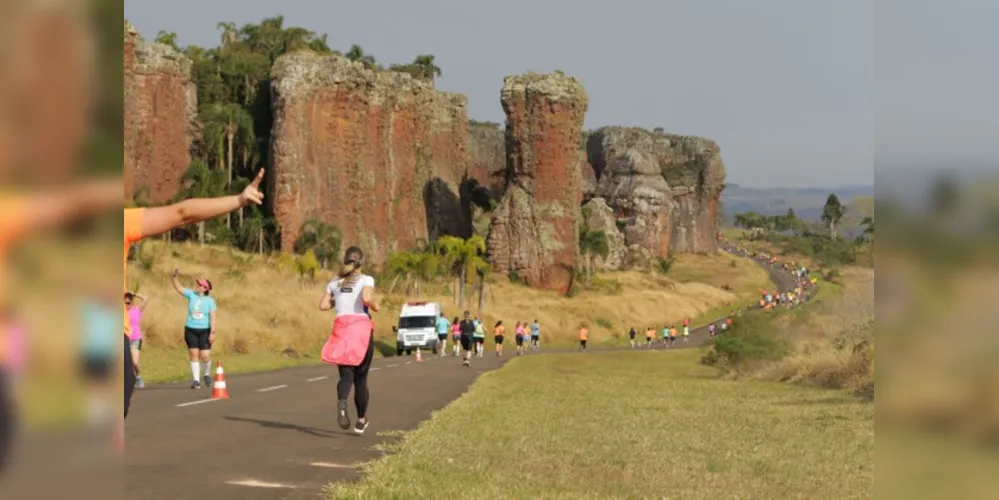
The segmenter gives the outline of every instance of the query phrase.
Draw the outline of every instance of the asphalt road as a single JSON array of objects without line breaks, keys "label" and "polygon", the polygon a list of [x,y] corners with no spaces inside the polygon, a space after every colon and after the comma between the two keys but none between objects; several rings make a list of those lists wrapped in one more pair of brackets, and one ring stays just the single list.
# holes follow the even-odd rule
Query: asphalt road
[{"label": "asphalt road", "polygon": [[[380,457],[379,444],[390,442],[463,394],[481,373],[498,368],[512,357],[510,348],[502,359],[487,351],[485,358],[473,358],[472,368],[462,368],[459,358],[428,356],[418,363],[413,356],[375,359],[369,381],[371,400],[369,411],[371,425],[362,437],[340,429],[335,420],[337,370],[324,365],[226,377],[230,400],[210,400],[211,389],[191,390],[187,383],[148,386],[136,391],[126,425],[127,445],[125,461],[124,494],[128,500],[264,500],[317,498],[326,484],[359,478],[358,464]],[[692,330],[689,342],[678,347],[692,347],[702,344],[708,337],[706,326]],[[794,280],[762,263],[781,288],[792,286]],[[542,348],[540,353],[573,351]],[[609,348],[590,348],[595,352]]]}]

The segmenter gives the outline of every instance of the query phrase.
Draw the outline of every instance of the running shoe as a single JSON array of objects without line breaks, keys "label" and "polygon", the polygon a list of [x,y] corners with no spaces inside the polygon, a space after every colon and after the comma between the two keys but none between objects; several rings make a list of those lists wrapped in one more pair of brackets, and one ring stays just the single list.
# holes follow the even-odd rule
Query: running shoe
[{"label": "running shoe", "polygon": [[338,423],[341,428],[345,430],[350,429],[350,422],[349,417],[347,411],[348,405],[346,400],[338,400]]},{"label": "running shoe", "polygon": [[144,383],[141,377],[141,376],[136,378],[136,382],[135,387],[139,389],[141,389],[145,387]]},{"label": "running shoe", "polygon": [[365,432],[370,422],[366,419],[363,424],[359,420],[355,425],[353,430],[356,435],[361,435]]},{"label": "running shoe", "polygon": [[205,374],[204,379],[204,383],[205,387],[210,388],[214,387],[213,386],[213,381],[211,376]]},{"label": "running shoe", "polygon": [[468,359],[464,359],[463,362],[463,367],[470,367],[470,360]]},{"label": "running shoe", "polygon": [[201,384],[199,381],[195,380],[193,380],[190,388],[193,390],[194,389],[199,389],[201,388]]}]

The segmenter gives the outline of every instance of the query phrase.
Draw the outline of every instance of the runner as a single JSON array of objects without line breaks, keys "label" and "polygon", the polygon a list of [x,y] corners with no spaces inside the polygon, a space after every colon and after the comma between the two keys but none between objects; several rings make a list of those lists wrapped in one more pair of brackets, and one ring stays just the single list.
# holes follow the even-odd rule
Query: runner
[{"label": "runner", "polygon": [[462,321],[459,323],[460,329],[460,340],[461,346],[464,352],[463,361],[463,367],[470,367],[470,360],[474,342],[475,323],[470,318],[470,313],[465,310]]},{"label": "runner", "polygon": [[217,306],[214,298],[209,296],[213,286],[209,280],[203,278],[197,279],[194,290],[182,287],[179,280],[180,270],[174,268],[172,282],[173,287],[177,293],[188,301],[187,313],[184,328],[184,338],[188,349],[191,371],[193,379],[190,389],[201,389],[201,379],[199,361],[204,368],[204,387],[212,388],[211,365],[211,347],[215,340],[217,320]]},{"label": "runner", "polygon": [[652,348],[653,343],[655,335],[655,331],[652,327],[648,327],[646,331],[646,336],[647,342],[646,347],[650,349]]},{"label": "runner", "polygon": [[629,332],[630,346],[632,349],[636,347],[636,337],[637,333],[635,328],[633,327],[632,326]]},{"label": "runner", "polygon": [[[144,383],[141,376],[140,354],[142,346],[142,341],[141,320],[148,301],[146,297],[140,294],[128,292],[124,294],[124,298],[125,306],[128,312],[129,323],[131,332],[129,336],[131,353],[133,361],[136,378],[135,388],[144,388]],[[135,304],[136,299],[140,302]]]},{"label": "runner", "polygon": [[[238,195],[210,198],[190,199],[164,207],[124,209],[124,246],[123,267],[127,275],[127,260],[129,247],[144,238],[164,233],[178,227],[198,223],[236,210],[252,203],[258,205],[262,203],[264,196],[258,189],[265,172],[262,168],[254,180]],[[130,353],[129,337],[130,333],[127,311],[123,307],[124,327],[124,365],[124,415],[127,416],[135,383],[134,367]],[[123,434],[124,430],[122,425],[119,446],[123,450]],[[116,195],[120,201],[121,191],[119,182]],[[127,282],[123,276],[123,286]]]},{"label": "runner", "polygon": [[663,344],[668,348],[669,346],[670,348],[669,335],[671,328],[672,327],[666,326],[662,329],[661,333],[662,335],[662,340]]},{"label": "runner", "polygon": [[714,337],[716,334],[716,328],[714,324],[710,324],[708,328],[710,337]]},{"label": "runner", "polygon": [[579,339],[582,352],[586,352],[587,346],[588,335],[588,331],[585,322],[581,327],[579,331]]},{"label": "runner", "polygon": [[540,327],[539,323],[536,318],[531,325],[531,343],[533,350],[538,351],[540,346]]},{"label": "runner", "polygon": [[669,343],[670,347],[674,347],[676,340],[678,331],[675,327],[671,327],[669,331]]},{"label": "runner", "polygon": [[683,331],[683,342],[687,344],[688,340],[690,334],[690,330],[689,326],[684,326]]},{"label": "runner", "polygon": [[438,317],[436,326],[438,337],[438,350],[440,358],[446,356],[448,331],[449,333],[451,326],[451,324],[443,314]]},{"label": "runner", "polygon": [[477,316],[475,319],[475,326],[473,335],[475,346],[475,355],[480,358],[484,356],[485,330],[484,326]]},{"label": "runner", "polygon": [[379,306],[374,298],[375,281],[372,277],[361,272],[365,256],[360,248],[353,246],[346,250],[342,267],[337,277],[328,284],[319,305],[320,311],[337,310],[330,337],[322,351],[323,362],[337,365],[339,376],[337,391],[338,425],[345,430],[350,427],[347,400],[353,387],[357,419],[353,429],[355,434],[363,434],[369,425],[367,410],[370,395],[367,380],[374,353],[374,327],[369,312],[379,312]]},{"label": "runner", "polygon": [[517,322],[515,328],[515,337],[516,351],[518,356],[522,355],[523,342],[524,338],[524,328],[520,322]]},{"label": "runner", "polygon": [[461,345],[460,340],[460,328],[459,319],[456,315],[451,323],[452,339],[454,355],[457,358],[460,354]]},{"label": "runner", "polygon": [[494,339],[496,346],[496,353],[497,357],[501,357],[503,354],[503,346],[505,330],[501,320],[496,323],[494,327]]}]

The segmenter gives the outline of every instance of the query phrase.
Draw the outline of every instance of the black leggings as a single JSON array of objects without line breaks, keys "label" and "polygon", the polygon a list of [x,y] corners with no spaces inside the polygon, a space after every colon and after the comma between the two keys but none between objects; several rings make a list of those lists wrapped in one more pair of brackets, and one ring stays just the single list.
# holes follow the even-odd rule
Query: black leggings
[{"label": "black leggings", "polygon": [[347,400],[352,387],[354,387],[354,399],[357,411],[357,418],[365,418],[369,400],[369,391],[367,381],[370,367],[373,359],[374,349],[373,331],[365,357],[358,366],[338,366],[338,370],[340,379],[337,386],[338,400]]},{"label": "black leggings", "polygon": [[13,446],[13,441],[15,430],[15,413],[14,402],[10,393],[9,395],[9,381],[7,376],[0,367],[0,475],[4,470]]},{"label": "black leggings", "polygon": [[124,397],[124,416],[126,419],[129,411],[131,397],[134,391],[136,380],[132,355],[130,347],[130,343],[128,337],[124,337]]}]

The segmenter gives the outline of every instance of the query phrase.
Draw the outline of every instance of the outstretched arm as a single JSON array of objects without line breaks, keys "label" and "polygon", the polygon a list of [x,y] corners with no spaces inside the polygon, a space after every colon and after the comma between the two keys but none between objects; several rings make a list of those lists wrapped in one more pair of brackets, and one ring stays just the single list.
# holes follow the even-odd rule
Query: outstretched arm
[{"label": "outstretched arm", "polygon": [[251,203],[258,204],[262,203],[264,196],[259,190],[259,186],[263,178],[265,171],[261,169],[252,183],[247,186],[241,194],[214,198],[203,198],[189,199],[168,206],[144,209],[142,225],[142,237],[148,237],[164,233],[180,226],[197,223],[222,215],[229,213]]}]

